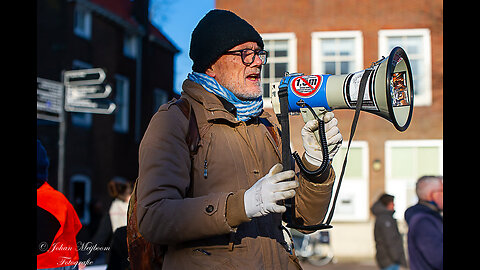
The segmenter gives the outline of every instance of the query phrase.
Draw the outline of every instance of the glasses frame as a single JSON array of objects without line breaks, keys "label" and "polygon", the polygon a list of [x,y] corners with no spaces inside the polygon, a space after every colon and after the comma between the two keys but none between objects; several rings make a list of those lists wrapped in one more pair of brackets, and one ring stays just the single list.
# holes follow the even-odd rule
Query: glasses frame
[{"label": "glasses frame", "polygon": [[[249,66],[255,61],[255,56],[258,56],[262,62],[262,65],[265,65],[267,62],[268,55],[268,51],[262,49],[262,50],[242,49],[243,50],[238,50],[228,51],[223,54],[230,55],[236,55],[241,56],[242,61],[244,65]],[[247,51],[252,51],[254,55],[251,62],[249,63],[245,61],[245,57],[247,57]],[[260,53],[265,53],[265,59],[264,61],[260,55]]]}]

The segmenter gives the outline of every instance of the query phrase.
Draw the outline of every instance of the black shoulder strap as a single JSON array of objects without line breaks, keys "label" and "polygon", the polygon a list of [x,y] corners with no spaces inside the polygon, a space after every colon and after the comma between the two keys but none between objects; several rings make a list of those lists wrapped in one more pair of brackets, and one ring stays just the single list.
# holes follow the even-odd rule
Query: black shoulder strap
[{"label": "black shoulder strap", "polygon": [[335,193],[330,212],[325,223],[329,225],[332,219],[336,204],[340,188],[344,175],[347,162],[347,159],[351,143],[353,139],[358,121],[363,101],[365,91],[369,75],[372,71],[372,69],[366,69],[363,75],[362,75],[359,87],[357,102],[356,104],[354,117],[352,123],[350,132],[350,136],[342,167],[342,170],[338,180],[338,184]]}]

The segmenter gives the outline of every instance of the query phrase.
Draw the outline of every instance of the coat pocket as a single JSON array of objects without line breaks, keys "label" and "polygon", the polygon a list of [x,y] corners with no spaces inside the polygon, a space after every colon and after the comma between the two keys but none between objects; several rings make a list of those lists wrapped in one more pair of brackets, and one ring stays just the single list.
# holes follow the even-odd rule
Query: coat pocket
[{"label": "coat pocket", "polygon": [[236,245],[232,251],[229,250],[229,246],[227,245],[203,246],[193,247],[186,250],[188,254],[186,254],[187,260],[190,261],[192,268],[187,268],[190,269],[243,269],[244,263],[248,257],[246,245],[239,244],[241,245]]}]

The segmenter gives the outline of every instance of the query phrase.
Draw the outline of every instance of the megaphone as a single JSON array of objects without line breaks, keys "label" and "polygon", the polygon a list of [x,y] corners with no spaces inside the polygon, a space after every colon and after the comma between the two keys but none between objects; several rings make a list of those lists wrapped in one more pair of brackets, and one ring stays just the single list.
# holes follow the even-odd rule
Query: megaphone
[{"label": "megaphone", "polygon": [[[354,135],[360,111],[365,111],[379,116],[391,122],[397,130],[402,132],[406,130],[410,124],[413,111],[413,101],[414,97],[413,80],[410,64],[406,52],[400,47],[394,47],[387,58],[383,57],[364,70],[343,75],[306,75],[299,73],[290,74],[286,73],[280,82],[272,84],[270,91],[272,106],[282,129],[282,164],[286,170],[293,168],[292,155],[304,175],[317,175],[326,169],[330,161],[328,157],[328,149],[324,130],[323,115],[328,111],[339,109],[351,109],[355,112],[346,153],[331,210],[325,223],[306,226],[302,224],[296,224],[294,214],[295,197],[284,201],[287,208],[287,226],[294,229],[309,230],[327,229],[332,227],[330,223],[343,177],[350,145]],[[289,121],[288,115],[292,113],[301,113],[305,123],[313,118],[319,122],[319,129],[314,133],[322,148],[323,161],[320,167],[313,171],[308,170],[303,164],[297,152],[292,154],[289,146],[290,142]]]},{"label": "megaphone", "polygon": [[280,114],[280,104],[278,92],[280,88],[287,87],[288,95],[288,112],[301,112],[305,122],[313,118],[307,109],[300,104],[306,103],[314,108],[317,114],[338,109],[355,109],[362,79],[366,82],[362,85],[365,88],[361,110],[377,115],[393,123],[397,130],[404,131],[408,128],[412,117],[414,93],[413,88],[413,79],[409,60],[404,50],[400,47],[395,47],[387,58],[383,58],[373,63],[371,67],[365,70],[342,75],[305,75],[300,73],[286,74],[279,83],[271,84],[270,94],[275,114]]}]

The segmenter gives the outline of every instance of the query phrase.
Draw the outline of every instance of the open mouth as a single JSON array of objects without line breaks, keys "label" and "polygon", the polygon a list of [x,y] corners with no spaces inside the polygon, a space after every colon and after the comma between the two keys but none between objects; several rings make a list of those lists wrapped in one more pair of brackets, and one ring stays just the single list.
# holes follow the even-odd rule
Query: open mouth
[{"label": "open mouth", "polygon": [[247,79],[251,81],[256,82],[260,80],[260,74],[254,73],[256,74],[251,74],[246,77]]}]

